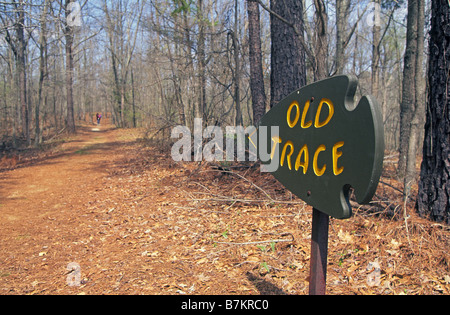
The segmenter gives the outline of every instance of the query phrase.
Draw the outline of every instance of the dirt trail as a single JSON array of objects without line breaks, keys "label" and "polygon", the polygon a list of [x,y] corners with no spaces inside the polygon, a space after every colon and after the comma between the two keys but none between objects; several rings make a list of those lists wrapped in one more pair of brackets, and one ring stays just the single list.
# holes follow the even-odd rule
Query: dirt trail
[{"label": "dirt trail", "polygon": [[245,271],[239,270],[241,280],[236,278],[237,273],[232,272],[233,263],[218,262],[219,255],[226,254],[223,250],[213,252],[217,248],[211,241],[208,223],[216,227],[224,224],[213,212],[213,220],[203,212],[196,217],[186,203],[186,196],[181,195],[178,180],[186,184],[185,167],[175,167],[169,158],[154,148],[141,146],[137,141],[138,131],[116,130],[109,126],[102,126],[98,132],[91,125],[80,128],[77,136],[60,146],[47,156],[26,164],[18,164],[16,169],[0,173],[0,294],[203,294],[250,293],[258,291],[241,284],[253,281],[248,279]]},{"label": "dirt trail", "polygon": [[[50,215],[57,210],[79,198],[79,192],[95,184],[95,179],[102,170],[98,165],[102,165],[108,161],[108,152],[111,148],[113,130],[104,127],[103,131],[93,132],[87,127],[83,127],[79,132],[79,136],[63,144],[55,154],[42,159],[31,166],[18,168],[14,170],[0,174],[1,219],[3,224],[10,222],[29,220]],[[38,212],[36,208],[42,208]]]},{"label": "dirt trail", "polygon": [[[24,167],[19,166],[14,170],[0,173],[0,294],[19,293],[43,293],[47,290],[56,292],[61,288],[67,288],[65,270],[67,264],[78,261],[84,256],[76,247],[85,243],[89,231],[85,230],[83,236],[78,229],[89,224],[86,206],[102,196],[94,193],[103,190],[104,180],[116,160],[122,158],[124,154],[123,148],[133,140],[120,140],[118,132],[111,126],[82,126],[75,137],[58,147],[57,151]],[[50,281],[54,284],[49,286]]]},{"label": "dirt trail", "polygon": [[[18,164],[16,170],[0,172],[0,294],[258,294],[284,294],[284,291],[249,271],[260,269],[262,250],[254,246],[250,249],[243,248],[235,252],[236,246],[218,242],[231,240],[232,235],[245,241],[259,239],[265,242],[271,236],[263,231],[265,223],[283,228],[284,223],[255,221],[255,207],[242,208],[237,211],[215,211],[193,200],[193,193],[205,187],[200,181],[217,186],[216,173],[198,173],[197,163],[176,164],[164,153],[153,147],[139,145],[137,131],[117,130],[107,126],[93,132],[92,125],[80,128],[78,135],[57,148],[51,154],[27,164]],[[246,184],[235,186],[230,179],[224,178],[228,189],[249,193]],[[305,290],[306,275],[302,281],[291,284],[279,277],[287,288]],[[193,172],[197,172],[194,178],[189,177]],[[293,251],[286,256],[297,254]]]}]

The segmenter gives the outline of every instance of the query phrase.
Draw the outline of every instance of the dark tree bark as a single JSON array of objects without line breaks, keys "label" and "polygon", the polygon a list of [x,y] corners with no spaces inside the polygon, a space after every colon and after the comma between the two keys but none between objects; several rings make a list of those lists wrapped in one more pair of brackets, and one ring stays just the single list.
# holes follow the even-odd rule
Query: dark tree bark
[{"label": "dark tree bark", "polygon": [[76,133],[74,114],[73,88],[73,74],[74,70],[73,57],[73,42],[74,40],[73,27],[66,22],[69,17],[70,13],[68,7],[71,1],[72,0],[66,0],[65,5],[66,19],[65,32],[64,30],[66,43],[65,45],[66,51],[66,79],[67,101],[67,119],[66,123],[68,132],[71,133]]},{"label": "dark tree bark", "polygon": [[209,116],[207,111],[206,96],[206,64],[205,27],[205,23],[203,13],[203,0],[198,0],[197,7],[197,16],[199,25],[198,38],[198,72],[200,89],[199,94],[199,113],[202,118],[203,116],[203,123],[207,124]]},{"label": "dark tree bark", "polygon": [[450,223],[450,78],[450,6],[447,0],[434,0],[432,4],[432,12],[430,38],[429,71],[428,77],[429,83],[429,94],[428,98],[424,145],[418,196],[416,207],[419,214],[423,217],[427,217],[435,221]]},{"label": "dark tree bark", "polygon": [[26,63],[26,43],[24,31],[25,19],[25,10],[23,1],[19,1],[18,16],[18,22],[16,26],[17,37],[18,39],[17,62],[17,68],[19,85],[20,97],[19,95],[22,114],[22,128],[24,136],[26,139],[27,145],[31,144],[29,125],[29,119],[27,88]]},{"label": "dark tree bark", "polygon": [[289,25],[271,13],[271,37],[272,41],[271,52],[271,99],[270,104],[271,108],[292,92],[306,85],[306,70],[305,51],[302,43],[302,39],[304,27],[303,22],[303,8],[302,1],[292,0],[271,0],[271,10],[293,25]]},{"label": "dark tree bark", "polygon": [[[425,111],[425,104],[426,100],[425,95],[425,76],[423,64],[424,56],[424,49],[425,9],[425,0],[416,0],[417,6],[417,42],[416,47],[417,51],[415,60],[414,91],[414,99],[412,120],[410,123],[410,132],[407,155],[406,169],[404,179],[404,195],[406,199],[410,194],[411,187],[417,180],[416,161],[418,148],[417,147],[418,138],[420,134],[420,130],[423,130]],[[405,93],[411,93],[409,90]]]},{"label": "dark tree bark", "polygon": [[404,60],[404,66],[402,94],[402,100],[400,108],[400,134],[399,155],[399,159],[397,171],[397,175],[401,178],[405,177],[408,152],[410,133],[411,135],[411,122],[413,117],[415,102],[415,86],[416,66],[417,44],[417,25],[418,11],[417,0],[408,0],[408,7],[407,34],[406,44],[406,48]]},{"label": "dark tree bark", "polygon": [[40,55],[39,60],[39,77],[38,96],[38,100],[36,105],[35,114],[35,146],[38,147],[41,142],[40,114],[41,105],[43,102],[44,97],[43,95],[44,85],[44,81],[46,76],[47,68],[47,30],[46,23],[49,1],[50,0],[45,0],[44,6],[40,21],[41,31],[40,33],[39,48]]},{"label": "dark tree bark", "polygon": [[234,51],[235,67],[234,72],[235,94],[234,98],[235,98],[236,109],[235,122],[235,126],[239,126],[243,125],[243,120],[242,115],[240,95],[240,87],[241,75],[239,50],[238,31],[239,7],[238,0],[235,0],[235,21],[233,35],[233,45]]},{"label": "dark tree bark", "polygon": [[314,0],[314,4],[316,9],[315,16],[314,48],[316,60],[314,72],[314,77],[315,81],[326,79],[328,76],[328,67],[327,63],[328,55],[328,15],[326,11],[326,7],[323,0]]},{"label": "dark tree bark", "polygon": [[336,23],[336,53],[335,57],[336,61],[336,74],[343,74],[345,65],[345,46],[346,28],[348,21],[348,13],[350,5],[350,0],[336,0],[336,16],[337,14]]},{"label": "dark tree bark", "polygon": [[23,135],[26,140],[27,145],[31,144],[29,125],[29,113],[28,109],[27,86],[26,63],[27,40],[25,36],[25,5],[24,1],[14,2],[15,10],[14,15],[16,15],[16,19],[14,22],[14,29],[16,33],[16,39],[13,38],[9,32],[8,28],[5,29],[6,34],[5,38],[14,54],[16,65],[16,71],[19,95],[19,100],[20,104],[22,128]]},{"label": "dark tree bark", "polygon": [[250,83],[252,99],[253,117],[253,124],[257,124],[264,115],[266,111],[266,105],[267,99],[265,91],[262,61],[261,36],[260,15],[260,11],[258,1],[254,0],[247,0],[248,7],[249,35],[249,48],[250,70]]},{"label": "dark tree bark", "polygon": [[382,0],[374,0],[373,2],[375,5],[375,22],[373,28],[373,37],[372,60],[372,81],[371,88],[373,97],[374,95],[378,99],[379,94],[380,64],[380,54],[381,32],[381,26],[378,22],[378,15],[380,14],[379,9],[381,8],[380,4]]}]

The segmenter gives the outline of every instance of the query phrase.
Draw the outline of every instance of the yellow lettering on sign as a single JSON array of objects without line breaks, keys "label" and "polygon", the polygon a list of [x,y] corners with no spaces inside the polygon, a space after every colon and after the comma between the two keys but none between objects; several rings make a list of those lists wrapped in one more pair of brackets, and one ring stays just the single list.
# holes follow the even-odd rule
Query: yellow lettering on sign
[{"label": "yellow lettering on sign", "polygon": [[[334,106],[331,100],[324,98],[320,103],[316,114],[315,123],[315,127],[317,128],[321,128],[327,125],[331,120],[334,114]],[[324,103],[325,104],[327,105],[329,110],[329,114],[326,120],[322,122],[318,121],[320,120],[320,116],[323,108]]]},{"label": "yellow lettering on sign", "polygon": [[337,142],[333,147],[332,155],[333,163],[333,171],[335,176],[337,176],[343,173],[344,169],[344,167],[342,167],[338,168],[338,159],[344,154],[341,152],[337,150],[341,148],[344,146],[344,142]]},{"label": "yellow lettering on sign", "polygon": [[[296,101],[294,101],[290,106],[287,112],[287,121],[288,125],[290,128],[294,128],[297,124],[300,118],[300,112],[299,103]],[[294,107],[296,108],[296,116],[293,122],[291,119],[291,113]]]},{"label": "yellow lettering on sign", "polygon": [[318,162],[318,157],[321,152],[326,151],[326,149],[325,145],[320,145],[316,151],[314,157],[313,161],[313,165],[314,173],[319,177],[323,176],[326,170],[326,164],[320,169],[319,169],[317,164]]},{"label": "yellow lettering on sign", "polygon": [[[311,163],[308,145],[305,143],[298,153],[295,162],[294,169],[297,173],[302,167],[302,172],[305,176],[308,172],[310,163]],[[280,162],[279,163],[282,168],[285,164],[286,160],[289,170],[293,170],[292,156],[297,152],[294,143],[291,141],[287,141],[284,145],[282,150]],[[333,167],[333,175],[338,176],[344,172],[344,167],[339,167],[338,163],[343,154],[340,150],[344,145],[344,141],[342,141],[334,144],[334,145],[331,151]],[[320,168],[318,164],[319,156],[322,152],[328,151],[325,145],[320,145],[315,151],[312,162],[314,174],[319,177],[323,176],[327,169],[327,164],[325,164]],[[273,136],[272,141],[273,142],[271,160],[274,157],[277,145],[283,143],[281,138]]]},{"label": "yellow lettering on sign", "polygon": [[[298,171],[301,166],[303,169],[303,174],[306,174],[308,170],[309,162],[309,155],[308,146],[306,145],[304,145],[302,149],[300,151],[297,157],[295,166],[295,170]],[[303,156],[303,160],[302,162],[302,158]]]},{"label": "yellow lettering on sign", "polygon": [[301,123],[301,128],[306,129],[310,128],[312,125],[312,121],[309,121],[309,122],[305,124],[305,121],[307,113],[310,107],[310,101],[307,101],[305,105],[305,107],[303,111]]},{"label": "yellow lettering on sign", "polygon": [[[332,101],[328,99],[323,98],[320,103],[316,113],[314,127],[318,129],[324,127],[330,122],[334,115],[334,105]],[[290,128],[294,128],[298,123],[300,119],[300,107],[299,102],[295,101],[289,106],[287,113],[287,123]],[[312,120],[307,122],[305,120],[311,105],[309,99],[305,104],[301,117],[301,121],[300,125],[302,129],[306,129],[310,128],[313,124]],[[320,117],[325,104],[328,108],[328,116],[325,120],[321,122]],[[295,108],[296,111],[294,119],[292,119],[292,112]]]},{"label": "yellow lettering on sign", "polygon": [[293,141],[288,141],[284,146],[281,157],[280,165],[283,166],[284,166],[284,162],[286,155],[287,148],[290,147],[290,152],[287,156],[288,167],[290,171],[291,170],[292,170],[291,156],[293,155],[294,151],[294,146],[292,142]]},{"label": "yellow lettering on sign", "polygon": [[[291,129],[297,126],[299,122],[302,129],[307,129],[313,127],[317,129],[323,128],[330,123],[335,113],[335,108],[333,103],[330,99],[324,98],[321,100],[318,107],[312,110],[316,110],[314,124],[312,120],[306,122],[307,116],[314,98],[310,100],[306,101],[302,113],[300,111],[300,105],[298,101],[293,101],[288,108],[286,120],[288,125]],[[281,153],[281,159],[279,163],[282,168],[287,162],[287,166],[291,171],[293,168],[292,156],[296,153],[296,158],[294,168],[297,173],[301,168],[304,175],[308,174],[309,166],[311,163],[308,144],[304,144],[299,152],[297,148],[291,140],[284,143]],[[334,144],[332,151],[325,154],[332,155],[332,161],[333,175],[338,176],[344,172],[344,167],[339,167],[339,159],[342,157],[343,153],[340,149],[344,146],[344,142],[342,141]],[[327,150],[326,146],[322,144],[315,151],[312,161],[314,174],[319,177],[323,176],[327,169],[327,163],[320,167],[318,166],[319,155]],[[282,145],[283,141],[280,137],[276,136],[272,138],[271,160],[273,160],[278,145]],[[326,119],[322,120],[326,113],[322,114],[326,106],[328,113]]]}]

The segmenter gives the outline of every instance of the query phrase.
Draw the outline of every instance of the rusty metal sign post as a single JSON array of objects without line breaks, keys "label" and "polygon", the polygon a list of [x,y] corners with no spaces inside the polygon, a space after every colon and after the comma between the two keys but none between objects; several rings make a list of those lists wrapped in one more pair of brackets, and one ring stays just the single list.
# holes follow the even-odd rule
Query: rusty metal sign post
[{"label": "rusty metal sign post", "polygon": [[313,208],[312,230],[311,241],[310,280],[309,295],[325,295],[326,291],[327,266],[328,246],[329,216]]},{"label": "rusty metal sign post", "polygon": [[327,259],[329,218],[347,219],[352,216],[352,209],[349,200],[350,188],[354,189],[356,201],[361,204],[369,203],[375,193],[381,175],[384,155],[384,132],[380,106],[373,96],[363,96],[356,106],[354,100],[358,82],[356,77],[343,75],[316,82],[292,93],[269,111],[262,119],[258,127],[258,132],[250,136],[250,140],[258,149],[258,155],[264,170],[269,172],[289,190],[313,208],[310,272],[310,295],[326,294]]}]

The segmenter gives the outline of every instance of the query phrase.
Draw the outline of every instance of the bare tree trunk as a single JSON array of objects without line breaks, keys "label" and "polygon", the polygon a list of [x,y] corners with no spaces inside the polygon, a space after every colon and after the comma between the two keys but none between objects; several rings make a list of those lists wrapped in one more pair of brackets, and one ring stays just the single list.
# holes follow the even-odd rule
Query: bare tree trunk
[{"label": "bare tree trunk", "polygon": [[111,54],[111,60],[114,79],[114,84],[113,93],[115,102],[117,106],[113,106],[116,113],[117,122],[120,127],[124,127],[131,123],[127,120],[126,113],[127,115],[126,106],[128,102],[127,93],[128,86],[127,85],[130,70],[130,66],[136,45],[139,26],[142,20],[142,15],[145,1],[138,1],[135,7],[129,7],[130,3],[121,0],[117,1],[108,1],[104,0],[102,6],[106,20],[105,24],[109,42],[109,50]]},{"label": "bare tree trunk", "polygon": [[380,4],[380,0],[374,0],[375,8],[375,19],[373,29],[373,42],[372,65],[372,95],[378,99],[379,89],[379,75],[380,53],[381,31],[380,19],[379,17],[381,13],[380,11],[381,7]]},{"label": "bare tree trunk", "polygon": [[314,47],[316,59],[316,68],[314,72],[315,81],[323,80],[328,77],[328,67],[327,63],[328,55],[328,38],[327,40],[328,32],[328,17],[325,5],[323,0],[314,0],[314,4],[316,9],[315,16],[315,47]]},{"label": "bare tree trunk", "polygon": [[249,34],[249,48],[250,70],[250,81],[252,98],[253,118],[253,124],[258,124],[260,120],[264,115],[266,111],[266,105],[267,99],[265,91],[262,61],[261,36],[260,11],[258,1],[254,0],[247,0],[248,8]]},{"label": "bare tree trunk", "polygon": [[291,21],[292,25],[286,23],[271,13],[271,36],[272,40],[271,57],[271,96],[270,107],[274,106],[292,92],[306,85],[306,69],[305,50],[302,44],[303,32],[303,6],[301,1],[291,0],[271,0],[271,10],[281,17],[288,21]]},{"label": "bare tree trunk", "polygon": [[423,152],[423,159],[420,176],[418,197],[416,207],[419,214],[423,217],[427,217],[433,220],[450,224],[450,104],[450,82],[449,78],[450,68],[450,33],[447,28],[450,23],[450,7],[447,0],[432,1],[432,12],[430,38],[429,70],[428,77],[430,89],[428,99]]},{"label": "bare tree trunk", "polygon": [[403,86],[402,89],[402,100],[400,108],[400,132],[399,159],[397,173],[398,177],[403,178],[406,173],[406,169],[408,154],[409,138],[411,134],[411,123],[413,119],[415,100],[415,86],[416,68],[417,46],[417,23],[418,13],[417,0],[408,0],[408,7],[407,34],[406,50],[404,60]]},{"label": "bare tree trunk", "polygon": [[405,197],[409,195],[411,186],[416,180],[416,160],[418,139],[420,132],[422,118],[425,114],[425,85],[423,65],[424,57],[424,43],[425,13],[425,0],[417,0],[417,43],[416,48],[417,50],[415,63],[414,86],[414,95],[413,118],[411,122],[406,169],[404,180],[404,193]]},{"label": "bare tree trunk", "polygon": [[233,39],[234,52],[235,66],[235,72],[234,70],[235,78],[235,97],[234,95],[236,107],[235,126],[239,126],[243,124],[243,120],[242,115],[240,97],[240,63],[239,50],[238,31],[239,11],[238,0],[235,0],[235,21]]},{"label": "bare tree trunk", "polygon": [[65,46],[66,50],[66,71],[67,109],[67,119],[66,123],[67,125],[67,129],[69,133],[76,133],[75,121],[74,114],[73,86],[73,75],[74,71],[73,58],[73,44],[74,38],[73,29],[66,20],[69,18],[70,12],[68,9],[69,4],[72,0],[66,0],[65,4],[66,24],[64,29],[66,42]]},{"label": "bare tree trunk", "polygon": [[22,122],[22,129],[23,135],[26,140],[27,145],[31,144],[29,125],[29,113],[28,109],[27,88],[26,61],[26,49],[27,45],[24,32],[25,24],[25,12],[24,1],[20,0],[18,4],[17,9],[17,13],[18,19],[15,25],[16,34],[18,43],[17,44],[17,48],[15,49],[16,61],[16,70],[18,77],[20,106],[21,110]]},{"label": "bare tree trunk", "polygon": [[343,74],[344,70],[345,62],[345,47],[346,28],[348,20],[348,13],[350,2],[349,0],[336,0],[336,51],[335,59],[336,65],[336,74]]},{"label": "bare tree trunk", "polygon": [[[17,102],[13,102],[12,115],[12,144],[14,149],[18,148],[17,147],[17,119],[15,119],[19,116],[18,113],[18,106]],[[8,51],[7,60],[8,60],[7,75],[9,79],[10,84],[9,86],[11,90],[11,91],[15,91],[17,87],[15,83],[14,76],[13,66],[14,62],[13,57],[13,51]]]},{"label": "bare tree trunk", "polygon": [[205,26],[203,12],[203,0],[198,0],[197,16],[199,25],[198,46],[198,68],[200,92],[199,95],[199,113],[203,119],[203,123],[207,125],[208,117],[206,101],[206,64],[205,41]]},{"label": "bare tree trunk", "polygon": [[131,79],[132,97],[132,116],[133,114],[132,120],[133,124],[133,128],[135,128],[137,127],[136,114],[135,94],[134,76],[133,69],[131,69]]},{"label": "bare tree trunk", "polygon": [[[183,100],[183,97],[181,89],[181,80],[179,74],[179,69],[175,63],[175,59],[172,54],[171,48],[169,43],[167,43],[167,48],[170,65],[172,74],[172,81],[174,85],[174,92],[176,100],[178,112],[179,120],[180,124],[184,126],[186,125],[186,118]],[[178,48],[176,44],[175,50],[178,58],[180,54],[177,52]]]},{"label": "bare tree trunk", "polygon": [[[191,38],[190,31],[190,25],[189,23],[187,14],[184,12],[182,12],[183,16],[184,39],[188,48],[187,47],[188,52],[186,55],[186,59],[185,61],[188,66],[187,67],[188,71],[190,71],[190,73],[195,73],[194,68],[194,60],[193,56],[191,52],[193,45]],[[196,117],[196,105],[191,106],[191,101],[188,101],[188,110],[191,114],[186,121],[187,122],[190,129],[193,130],[194,126],[194,120]],[[195,104],[195,100],[194,103]]]},{"label": "bare tree trunk", "polygon": [[47,62],[47,43],[46,34],[47,30],[46,23],[49,0],[45,1],[40,23],[41,27],[40,37],[39,44],[40,57],[39,62],[39,73],[38,100],[36,105],[35,114],[35,144],[36,148],[40,143],[41,141],[40,118],[40,114],[41,106],[43,98],[44,80],[46,76]]},{"label": "bare tree trunk", "polygon": [[125,80],[121,79],[120,82],[120,105],[121,110],[120,113],[121,126],[123,127],[127,127],[128,124],[126,124],[125,115],[125,108],[126,100],[125,96],[126,90],[125,92],[126,77]]}]

